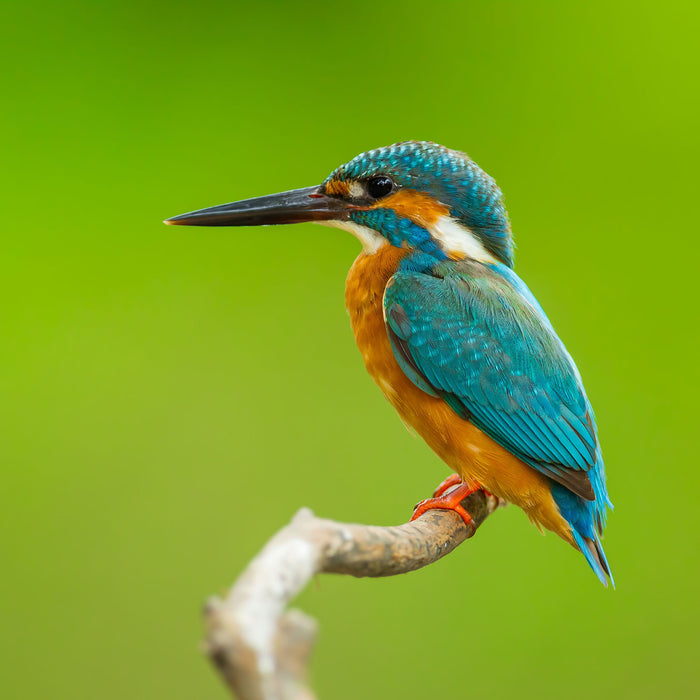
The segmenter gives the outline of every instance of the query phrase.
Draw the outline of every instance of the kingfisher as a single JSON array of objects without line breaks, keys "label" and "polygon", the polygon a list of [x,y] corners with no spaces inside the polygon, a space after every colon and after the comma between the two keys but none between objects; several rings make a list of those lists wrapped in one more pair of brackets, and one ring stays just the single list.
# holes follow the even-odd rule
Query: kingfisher
[{"label": "kingfisher", "polygon": [[333,171],[320,185],[205,208],[168,219],[165,224],[204,226],[252,226],[314,222],[351,232],[363,246],[346,280],[345,300],[356,342],[367,370],[406,425],[417,432],[454,473],[414,511],[414,519],[431,508],[454,509],[468,524],[471,518],[460,503],[467,495],[480,489],[519,506],[540,529],[547,528],[580,551],[603,584],[614,583],[601,541],[610,502],[595,417],[576,365],[534,295],[514,271],[514,243],[509,219],[498,184],[465,154],[428,141],[408,141],[364,152]]}]

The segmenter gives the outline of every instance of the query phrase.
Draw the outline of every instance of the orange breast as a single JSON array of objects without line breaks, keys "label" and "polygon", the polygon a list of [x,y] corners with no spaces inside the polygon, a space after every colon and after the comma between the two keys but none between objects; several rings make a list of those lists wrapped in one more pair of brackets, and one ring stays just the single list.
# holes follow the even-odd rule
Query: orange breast
[{"label": "orange breast", "polygon": [[443,460],[467,482],[476,482],[492,493],[522,507],[533,521],[555,532],[573,545],[568,525],[559,512],[552,498],[548,480],[509,452],[468,421],[462,419],[441,399],[426,394],[408,379],[396,361],[388,339],[383,314],[383,295],[387,283],[408,251],[385,245],[373,254],[362,253],[351,268],[346,283],[345,299],[356,341],[369,373],[406,424],[412,427]]}]

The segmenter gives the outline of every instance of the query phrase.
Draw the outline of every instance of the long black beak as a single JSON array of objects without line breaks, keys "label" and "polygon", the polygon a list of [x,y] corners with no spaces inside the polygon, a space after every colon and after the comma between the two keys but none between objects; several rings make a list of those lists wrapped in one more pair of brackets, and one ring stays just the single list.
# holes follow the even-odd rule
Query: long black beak
[{"label": "long black beak", "polygon": [[190,212],[167,219],[164,223],[170,225],[211,226],[243,226],[268,225],[346,219],[350,210],[358,208],[345,201],[326,195],[320,185],[301,189],[249,199]]}]

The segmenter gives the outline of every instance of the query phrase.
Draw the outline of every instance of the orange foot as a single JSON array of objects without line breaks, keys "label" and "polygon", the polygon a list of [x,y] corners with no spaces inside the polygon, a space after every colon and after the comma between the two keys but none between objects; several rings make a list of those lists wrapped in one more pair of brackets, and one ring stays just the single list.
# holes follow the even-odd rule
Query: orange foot
[{"label": "orange foot", "polygon": [[[470,515],[461,504],[462,500],[471,494],[481,489],[481,486],[473,486],[463,483],[459,475],[453,474],[442,482],[435,491],[432,498],[421,501],[415,506],[411,521],[415,520],[429,510],[436,509],[441,509],[452,510],[460,515],[467,526],[472,525],[473,521]],[[457,487],[445,495],[445,492],[455,486]]]}]

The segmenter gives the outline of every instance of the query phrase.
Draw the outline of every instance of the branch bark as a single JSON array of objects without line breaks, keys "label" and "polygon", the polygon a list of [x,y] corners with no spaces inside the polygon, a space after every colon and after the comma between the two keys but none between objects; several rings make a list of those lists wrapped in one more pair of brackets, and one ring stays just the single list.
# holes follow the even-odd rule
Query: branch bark
[{"label": "branch bark", "polygon": [[469,527],[454,511],[430,510],[418,519],[400,526],[384,527],[341,523],[318,518],[308,509],[301,509],[287,526],[274,535],[248,566],[224,598],[214,597],[207,602],[204,613],[206,629],[205,650],[234,695],[241,700],[314,700],[315,696],[306,683],[307,667],[317,634],[317,625],[314,619],[297,610],[286,610],[287,605],[317,573],[335,573],[361,577],[381,577],[407,573],[437,561],[473,535],[483,522],[499,505],[497,499],[479,491],[466,497],[461,503],[474,520]]}]

